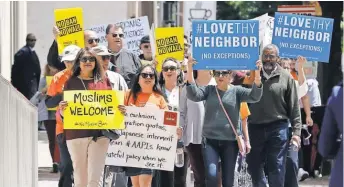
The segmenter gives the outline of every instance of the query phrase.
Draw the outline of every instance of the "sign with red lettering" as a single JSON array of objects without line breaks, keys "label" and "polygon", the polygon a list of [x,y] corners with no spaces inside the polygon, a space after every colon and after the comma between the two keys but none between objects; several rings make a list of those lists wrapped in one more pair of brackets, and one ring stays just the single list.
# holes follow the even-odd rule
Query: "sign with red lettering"
[{"label": "sign with red lettering", "polygon": [[281,5],[280,7],[279,5],[277,11],[281,13],[288,13],[300,15],[313,16],[317,15],[316,14],[316,11],[315,6],[311,5]]}]

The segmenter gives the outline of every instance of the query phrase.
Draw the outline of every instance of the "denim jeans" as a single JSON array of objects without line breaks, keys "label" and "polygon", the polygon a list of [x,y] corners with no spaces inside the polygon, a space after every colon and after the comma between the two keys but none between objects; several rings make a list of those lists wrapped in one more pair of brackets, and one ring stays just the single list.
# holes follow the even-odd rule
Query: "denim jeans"
[{"label": "denim jeans", "polygon": [[60,153],[60,170],[61,172],[59,182],[59,187],[72,187],[73,181],[72,179],[73,169],[72,161],[69,153],[64,134],[59,134],[57,137],[57,142],[59,147]]},{"label": "denim jeans", "polygon": [[206,187],[216,187],[218,184],[218,179],[217,177],[219,169],[218,164],[220,158],[221,160],[222,182],[222,187],[232,187],[234,182],[234,175],[236,162],[238,154],[238,146],[236,141],[217,140],[213,139],[203,138],[202,147],[203,156],[205,168],[206,182]]},{"label": "denim jeans", "polygon": [[266,187],[267,182],[264,171],[264,165],[267,169],[268,182],[270,187],[284,187],[285,171],[285,164],[288,148],[288,120],[281,120],[266,124],[249,124],[249,132],[251,147],[252,147],[251,151],[247,156],[248,171],[251,175],[252,179],[253,187]]},{"label": "denim jeans", "polygon": [[[298,187],[298,169],[299,167],[298,162],[298,158],[299,152],[297,148],[294,144],[290,144],[289,146],[287,155],[286,160],[286,169],[285,178],[284,187]],[[290,130],[289,136],[291,139],[292,134]],[[302,151],[301,149],[300,152]]]}]

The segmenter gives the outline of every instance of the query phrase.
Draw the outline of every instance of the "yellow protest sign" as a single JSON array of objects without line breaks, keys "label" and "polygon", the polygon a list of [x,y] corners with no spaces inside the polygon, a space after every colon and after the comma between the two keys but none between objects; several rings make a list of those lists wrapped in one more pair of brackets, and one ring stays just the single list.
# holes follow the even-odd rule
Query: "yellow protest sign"
[{"label": "yellow protest sign", "polygon": [[64,129],[125,129],[124,120],[124,116],[118,109],[118,105],[123,105],[124,99],[124,92],[120,91],[107,90],[101,91],[100,90],[94,91],[64,91],[64,100],[68,102],[68,107],[64,111]]},{"label": "yellow protest sign", "polygon": [[184,59],[184,31],[183,27],[173,27],[169,28],[156,28],[155,31],[155,40],[156,58],[158,62],[158,64],[156,68],[158,72],[161,72],[162,61],[167,58],[170,57],[174,58],[181,61]]},{"label": "yellow protest sign", "polygon": [[[46,85],[47,89],[48,90],[51,83],[53,79],[53,76],[46,76],[46,83],[47,87]],[[51,111],[56,111],[57,107],[53,108],[49,108],[46,110]]]},{"label": "yellow protest sign", "polygon": [[59,54],[62,54],[63,50],[66,46],[74,44],[82,48],[84,48],[84,34],[83,15],[82,8],[70,8],[66,9],[57,9],[54,11],[55,17],[55,22],[60,32],[60,33],[57,39],[58,46],[58,50]]}]

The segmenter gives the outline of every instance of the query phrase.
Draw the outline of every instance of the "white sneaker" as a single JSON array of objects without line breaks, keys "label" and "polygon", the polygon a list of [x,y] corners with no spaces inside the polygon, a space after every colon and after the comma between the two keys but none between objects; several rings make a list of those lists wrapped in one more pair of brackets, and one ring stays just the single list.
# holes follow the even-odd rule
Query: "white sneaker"
[{"label": "white sneaker", "polygon": [[304,168],[299,168],[298,175],[298,179],[300,182],[305,180],[305,179],[309,178],[309,173],[306,171],[302,169]]}]

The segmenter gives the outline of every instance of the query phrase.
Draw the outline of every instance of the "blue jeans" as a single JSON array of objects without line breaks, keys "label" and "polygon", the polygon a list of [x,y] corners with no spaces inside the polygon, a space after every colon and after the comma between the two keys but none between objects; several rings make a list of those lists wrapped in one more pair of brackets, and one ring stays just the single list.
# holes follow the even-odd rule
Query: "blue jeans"
[{"label": "blue jeans", "polygon": [[218,181],[217,177],[219,169],[218,167],[219,159],[221,159],[222,183],[222,187],[233,187],[235,167],[238,154],[238,146],[236,141],[232,141],[218,140],[213,139],[203,138],[202,146],[202,150],[205,168],[206,182],[206,187],[215,187],[218,185]]},{"label": "blue jeans", "polygon": [[[298,187],[298,170],[299,166],[298,159],[299,152],[297,148],[294,144],[290,144],[288,148],[288,151],[286,161],[286,168],[285,179],[284,187]],[[291,131],[290,131],[289,136],[290,138],[288,139],[291,139],[292,135]],[[301,149],[300,151],[302,151]]]},{"label": "blue jeans", "polygon": [[284,187],[285,171],[285,164],[288,148],[288,120],[281,120],[266,124],[249,124],[249,132],[251,147],[252,147],[251,151],[247,156],[248,170],[252,178],[253,187],[266,187],[267,182],[264,171],[264,166],[267,165],[267,170],[268,182],[270,187]]}]

